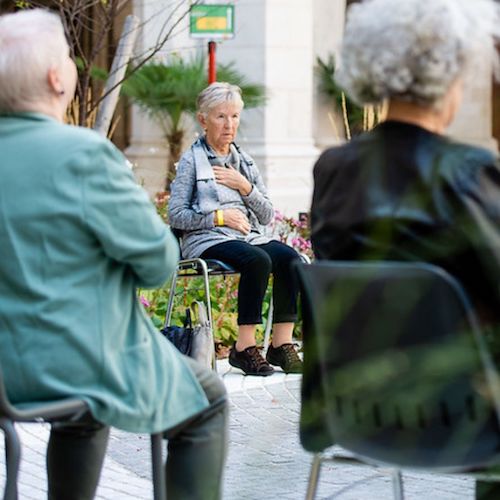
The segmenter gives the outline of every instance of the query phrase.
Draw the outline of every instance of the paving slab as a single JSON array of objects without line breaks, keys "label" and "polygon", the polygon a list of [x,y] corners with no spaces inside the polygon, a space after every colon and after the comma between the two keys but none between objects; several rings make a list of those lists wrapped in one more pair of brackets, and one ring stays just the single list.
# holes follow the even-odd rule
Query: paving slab
[{"label": "paving slab", "polygon": [[[262,500],[266,499],[293,500],[304,499],[312,456],[301,448],[298,433],[298,425],[300,406],[300,375],[287,375],[279,371],[269,377],[243,376],[239,370],[230,367],[225,359],[218,362],[218,370],[230,394],[229,452],[224,477],[224,500]],[[98,500],[151,500],[152,496],[149,435],[127,433],[113,428],[96,498]],[[341,500],[386,500],[392,498],[392,490],[390,472],[372,467],[339,466],[326,463],[321,472],[317,498]],[[23,424],[18,426],[23,446],[23,453],[19,482],[20,500],[40,500],[46,497],[45,451],[50,427],[44,424]],[[472,500],[474,496],[473,480],[463,476],[446,476],[412,472],[404,475],[405,499],[410,500]],[[2,487],[5,475],[4,453],[0,451],[0,483]]]}]

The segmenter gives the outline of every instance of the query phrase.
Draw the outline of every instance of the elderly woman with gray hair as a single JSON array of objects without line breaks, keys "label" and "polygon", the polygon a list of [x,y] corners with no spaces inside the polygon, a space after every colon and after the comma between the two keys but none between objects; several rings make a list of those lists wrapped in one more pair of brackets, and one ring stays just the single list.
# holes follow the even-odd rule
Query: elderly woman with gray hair
[{"label": "elderly woman with gray hair", "polygon": [[[313,249],[317,258],[339,260],[398,260],[423,261],[442,266],[462,282],[478,310],[483,325],[500,335],[500,167],[498,156],[491,151],[457,142],[445,137],[445,131],[455,116],[461,102],[464,79],[473,72],[478,59],[484,64],[499,64],[494,42],[500,31],[498,4],[489,0],[369,0],[352,6],[349,11],[337,80],[359,104],[377,104],[387,101],[387,118],[372,130],[339,147],[331,148],[322,154],[314,167],[314,190],[311,213]],[[500,487],[478,482],[476,498],[487,499],[500,498]]]},{"label": "elderly woman with gray hair", "polygon": [[[268,376],[275,371],[270,364],[279,366],[287,373],[301,371],[301,361],[292,342],[293,325],[297,317],[297,287],[291,276],[291,264],[300,257],[292,248],[265,235],[263,228],[273,219],[273,209],[259,171],[251,157],[233,142],[237,134],[243,103],[240,88],[227,83],[217,82],[207,87],[198,97],[198,120],[205,134],[194,142],[180,159],[175,180],[172,184],[169,206],[169,215],[171,226],[182,231],[181,251],[185,259],[196,257],[218,259],[234,267],[240,274],[238,301],[238,339],[230,351],[229,362],[249,375]],[[273,275],[273,296],[274,310],[272,342],[264,359],[256,347],[255,326],[262,322],[262,304],[271,271]]]},{"label": "elderly woman with gray hair", "polygon": [[136,183],[123,155],[105,138],[91,130],[64,124],[64,115],[76,89],[77,73],[59,16],[51,12],[33,8],[0,17],[0,249],[0,364],[10,400],[14,403],[78,397],[86,402],[89,410],[79,420],[53,425],[47,450],[48,498],[52,500],[89,500],[94,497],[106,449],[110,426],[137,433],[163,433],[169,444],[166,471],[168,497],[175,499],[220,499],[226,444],[227,407],[224,386],[217,376],[181,354],[155,328],[138,301],[137,287],[158,287],[166,281],[178,262],[178,242],[159,216],[144,190]]}]

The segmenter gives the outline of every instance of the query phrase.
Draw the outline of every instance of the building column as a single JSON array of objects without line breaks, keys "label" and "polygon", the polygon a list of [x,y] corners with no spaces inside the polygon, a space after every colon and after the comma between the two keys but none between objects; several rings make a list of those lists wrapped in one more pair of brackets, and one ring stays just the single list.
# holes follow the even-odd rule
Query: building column
[{"label": "building column", "polygon": [[464,81],[464,92],[463,101],[455,119],[448,131],[449,135],[458,141],[470,143],[479,146],[485,147],[494,151],[498,151],[498,145],[493,136],[492,121],[493,123],[492,100],[492,61],[482,53],[478,53],[478,56],[474,60],[473,65],[468,71]]},{"label": "building column", "polygon": [[[316,58],[320,57],[323,61],[327,62],[330,55],[334,56],[336,64],[339,59],[339,50],[343,35],[345,22],[346,4],[345,0],[314,0],[314,63],[316,67]],[[314,135],[316,146],[321,150],[344,141],[344,126],[342,118],[334,108],[331,99],[323,95],[319,90],[319,76],[314,74]]]},{"label": "building column", "polygon": [[238,141],[242,146],[256,161],[263,175],[271,199],[276,208],[290,215],[309,210],[312,188],[312,167],[319,153],[314,146],[312,129],[313,119],[312,97],[313,89],[313,12],[310,4],[301,0],[240,0],[235,5],[236,33],[235,38],[219,44],[217,55],[219,60],[227,62],[234,61],[239,71],[251,81],[263,84],[266,88],[268,99],[266,105],[259,109],[244,111]]}]

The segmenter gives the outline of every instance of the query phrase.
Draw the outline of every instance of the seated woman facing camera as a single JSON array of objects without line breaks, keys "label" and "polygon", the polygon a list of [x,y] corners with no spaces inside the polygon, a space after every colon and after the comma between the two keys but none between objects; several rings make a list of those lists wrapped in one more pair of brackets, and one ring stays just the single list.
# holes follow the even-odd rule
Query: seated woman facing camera
[{"label": "seated woman facing camera", "polygon": [[[349,11],[337,80],[359,104],[373,104],[388,100],[388,120],[346,144],[323,152],[314,169],[314,191],[311,214],[313,248],[317,258],[340,260],[403,260],[428,262],[443,267],[462,282],[474,303],[483,323],[500,331],[500,165],[498,156],[490,151],[450,140],[443,135],[455,116],[462,99],[463,78],[480,58],[481,64],[498,61],[493,42],[500,29],[498,6],[488,0],[372,0],[353,5]],[[477,498],[500,498],[499,483],[478,483]]]},{"label": "seated woman facing camera", "polygon": [[[205,132],[183,155],[178,165],[176,177],[172,185],[169,206],[169,216],[172,227],[182,230],[181,250],[184,258],[218,259],[234,267],[240,274],[238,301],[238,339],[230,352],[229,363],[250,375],[270,376],[274,370],[270,364],[279,366],[287,373],[301,372],[302,363],[292,343],[292,333],[297,314],[297,288],[291,277],[291,264],[300,257],[291,247],[265,236],[263,229],[273,218],[273,210],[260,174],[252,158],[234,143],[243,106],[240,89],[234,85],[216,82],[207,87],[198,97],[198,120]],[[274,309],[272,342],[264,360],[256,346],[255,333],[256,325],[262,323],[262,304],[271,271],[273,275],[273,297]]]}]

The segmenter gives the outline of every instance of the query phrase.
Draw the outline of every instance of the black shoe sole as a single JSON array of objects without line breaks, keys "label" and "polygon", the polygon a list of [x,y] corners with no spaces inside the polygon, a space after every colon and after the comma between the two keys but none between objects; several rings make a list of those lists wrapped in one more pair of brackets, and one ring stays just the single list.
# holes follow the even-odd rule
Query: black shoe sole
[{"label": "black shoe sole", "polygon": [[302,374],[303,372],[303,370],[302,369],[297,371],[286,371],[279,365],[274,365],[273,363],[273,366],[275,366],[281,369],[281,372],[287,374]]},{"label": "black shoe sole", "polygon": [[275,373],[275,370],[264,372],[247,372],[242,368],[239,366],[232,363],[231,364],[231,360],[229,360],[229,362],[230,366],[234,367],[242,371],[245,375],[256,376],[261,376],[266,377],[264,376],[269,376]]},{"label": "black shoe sole", "polygon": [[288,374],[300,374],[302,373],[302,369],[301,367],[300,371],[285,371],[282,366],[278,363],[272,361],[266,357],[266,360],[270,365],[278,367],[285,373]]}]

